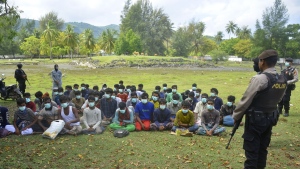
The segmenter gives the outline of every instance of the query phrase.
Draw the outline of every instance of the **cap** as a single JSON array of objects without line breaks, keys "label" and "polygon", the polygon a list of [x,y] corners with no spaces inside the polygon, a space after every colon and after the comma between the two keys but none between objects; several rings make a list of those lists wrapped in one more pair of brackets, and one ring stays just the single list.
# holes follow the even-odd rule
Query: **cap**
[{"label": "cap", "polygon": [[278,53],[274,50],[266,50],[262,52],[258,57],[260,59],[265,59],[272,56],[278,56]]},{"label": "cap", "polygon": [[291,58],[286,58],[285,61],[288,62],[293,62],[293,59]]}]

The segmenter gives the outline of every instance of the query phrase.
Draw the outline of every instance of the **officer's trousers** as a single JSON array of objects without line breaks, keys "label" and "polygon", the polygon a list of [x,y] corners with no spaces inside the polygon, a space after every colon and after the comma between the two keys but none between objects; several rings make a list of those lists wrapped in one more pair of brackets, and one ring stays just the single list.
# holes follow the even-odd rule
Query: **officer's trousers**
[{"label": "officer's trousers", "polygon": [[282,99],[278,104],[278,109],[281,110],[283,109],[284,106],[284,110],[288,112],[290,109],[290,105],[291,89],[289,88],[287,88],[284,95]]},{"label": "officer's trousers", "polygon": [[246,160],[244,164],[245,169],[251,168],[264,168],[266,165],[267,155],[268,153],[267,148],[270,142],[271,137],[272,123],[273,117],[269,116],[268,114],[264,114],[256,115],[255,113],[251,113],[250,116],[248,113],[246,117],[245,130],[243,135],[244,141],[243,147],[245,151]]},{"label": "officer's trousers", "polygon": [[20,91],[23,95],[25,92],[26,86],[25,81],[18,81]]}]

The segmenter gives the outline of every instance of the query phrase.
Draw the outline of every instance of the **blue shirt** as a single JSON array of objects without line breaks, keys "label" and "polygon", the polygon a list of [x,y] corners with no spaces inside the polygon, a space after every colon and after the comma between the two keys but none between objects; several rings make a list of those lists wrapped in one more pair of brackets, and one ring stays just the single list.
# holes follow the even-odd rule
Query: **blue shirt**
[{"label": "blue shirt", "polygon": [[166,125],[170,122],[170,118],[171,114],[170,110],[166,108],[163,110],[159,108],[157,109],[156,110],[155,108],[153,118],[155,124],[157,124],[155,125],[159,127],[161,122],[162,124],[163,122],[163,126],[166,127]]},{"label": "blue shirt", "polygon": [[217,97],[216,97],[214,101],[214,108],[219,111],[220,111],[221,107],[223,104],[223,102],[221,98]]},{"label": "blue shirt", "polygon": [[135,108],[135,113],[138,114],[140,119],[143,120],[151,120],[152,115],[153,117],[154,108],[154,104],[150,102],[148,102],[145,104],[141,102],[137,104]]}]

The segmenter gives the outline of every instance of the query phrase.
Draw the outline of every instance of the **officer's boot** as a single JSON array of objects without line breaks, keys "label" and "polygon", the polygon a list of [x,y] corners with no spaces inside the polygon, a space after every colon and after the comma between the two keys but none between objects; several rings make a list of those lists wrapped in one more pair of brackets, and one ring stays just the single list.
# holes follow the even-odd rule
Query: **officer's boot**
[{"label": "officer's boot", "polygon": [[289,115],[289,110],[285,110],[285,112],[283,116],[286,117],[290,116]]}]

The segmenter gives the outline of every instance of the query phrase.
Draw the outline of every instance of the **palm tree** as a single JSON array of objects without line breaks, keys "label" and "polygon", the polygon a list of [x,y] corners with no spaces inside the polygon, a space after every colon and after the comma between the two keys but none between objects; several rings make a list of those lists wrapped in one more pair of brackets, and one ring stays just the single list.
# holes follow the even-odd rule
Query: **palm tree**
[{"label": "palm tree", "polygon": [[233,21],[229,21],[229,22],[226,26],[226,30],[229,35],[229,40],[230,38],[230,33],[235,33],[235,31],[237,28],[237,23],[236,25]]},{"label": "palm tree", "polygon": [[115,41],[117,40],[116,35],[117,37],[117,31],[112,29],[106,29],[106,31],[103,31],[100,37],[99,44],[100,47],[104,50],[106,51],[104,52],[111,54],[114,49],[115,45]]},{"label": "palm tree", "polygon": [[69,48],[69,53],[68,51],[69,55],[71,52],[71,60],[73,56],[73,52],[72,52],[74,48],[75,48],[78,43],[79,39],[77,34],[74,32],[74,28],[70,25],[67,25],[67,27],[65,31],[63,32],[65,32],[65,36],[63,40],[63,41]]},{"label": "palm tree", "polygon": [[216,37],[214,37],[217,43],[220,43],[223,39],[224,35],[222,31],[218,31],[217,33],[218,34],[214,36]]},{"label": "palm tree", "polygon": [[49,21],[46,25],[46,29],[43,31],[42,35],[45,39],[48,43],[49,41],[50,49],[50,60],[52,60],[52,43],[55,42],[56,38],[60,35],[59,34],[57,30],[52,28],[50,24],[50,23]]},{"label": "palm tree", "polygon": [[235,34],[241,39],[249,39],[251,36],[251,30],[252,29],[248,28],[248,26],[243,26],[242,29],[238,30],[240,31]]},{"label": "palm tree", "polygon": [[199,22],[197,23],[193,21],[194,22],[189,23],[188,30],[190,37],[192,44],[191,49],[191,53],[192,51],[194,55],[198,55],[200,51],[200,48],[203,43],[203,34],[206,27],[204,22]]},{"label": "palm tree", "polygon": [[89,50],[88,55],[88,57],[92,50],[95,48],[95,41],[93,33],[91,29],[85,29],[83,36],[84,43],[85,47]]}]

